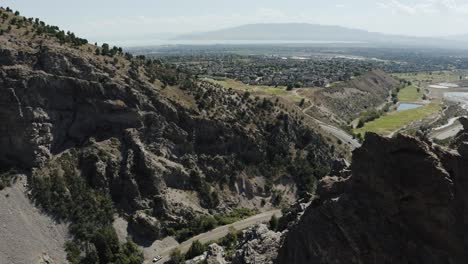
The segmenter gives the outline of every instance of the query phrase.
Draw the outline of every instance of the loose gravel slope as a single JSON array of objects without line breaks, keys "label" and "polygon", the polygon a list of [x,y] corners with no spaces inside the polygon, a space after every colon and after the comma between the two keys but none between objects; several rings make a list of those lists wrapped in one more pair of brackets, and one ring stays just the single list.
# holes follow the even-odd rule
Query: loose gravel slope
[{"label": "loose gravel slope", "polygon": [[0,191],[0,263],[22,264],[49,263],[67,263],[64,244],[68,236],[67,227],[65,224],[57,224],[49,217],[43,214],[31,203],[26,194],[27,191],[25,185],[27,177],[21,176],[12,187],[8,187]]}]

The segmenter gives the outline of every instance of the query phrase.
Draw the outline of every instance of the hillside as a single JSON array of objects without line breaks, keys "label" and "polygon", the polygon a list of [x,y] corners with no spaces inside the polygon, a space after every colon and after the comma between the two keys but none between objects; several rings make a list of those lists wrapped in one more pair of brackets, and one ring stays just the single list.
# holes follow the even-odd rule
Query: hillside
[{"label": "hillside", "polygon": [[[72,240],[65,245],[71,263],[140,263],[142,259],[138,249],[131,240],[120,245],[112,225],[116,214],[128,220],[131,237],[142,243],[148,243],[170,235],[182,240],[216,226],[228,213],[244,207],[262,211],[294,202],[298,198],[309,198],[315,187],[315,179],[324,176],[330,171],[335,157],[334,149],[318,134],[305,125],[298,114],[290,112],[279,104],[268,100],[258,100],[245,93],[240,93],[194,79],[190,75],[154,60],[148,60],[142,56],[136,58],[117,47],[93,45],[69,32],[64,32],[37,19],[29,19],[2,8],[0,13],[0,120],[3,124],[0,130],[0,166],[2,173],[2,182],[10,182],[12,168],[27,174],[31,198],[39,208],[54,218],[69,223]],[[10,254],[6,249],[0,248],[4,254]]]},{"label": "hillside", "polygon": [[362,112],[376,108],[386,103],[390,97],[392,90],[398,87],[399,81],[379,70],[373,70],[349,81],[335,84],[331,87],[325,88],[315,92],[312,98],[315,106],[311,108],[311,113],[316,114],[320,112],[323,115],[327,116],[328,120],[333,120],[338,123],[347,123],[358,117]]},{"label": "hillside", "polygon": [[446,40],[442,38],[414,37],[398,35],[391,35],[357,29],[348,28],[339,26],[311,24],[303,23],[272,23],[268,24],[249,24],[236,27],[207,32],[196,33],[181,35],[172,40],[213,41],[268,41],[272,42],[281,41],[295,42],[293,41],[326,42],[342,42],[345,44],[372,45],[393,47],[400,46],[444,47],[466,49],[466,40],[462,39],[456,40]]}]

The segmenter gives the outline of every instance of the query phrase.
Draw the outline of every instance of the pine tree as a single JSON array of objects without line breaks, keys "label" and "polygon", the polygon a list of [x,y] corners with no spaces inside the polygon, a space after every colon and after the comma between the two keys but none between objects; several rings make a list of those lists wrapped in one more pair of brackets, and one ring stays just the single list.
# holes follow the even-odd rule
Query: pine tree
[{"label": "pine tree", "polygon": [[186,255],[186,259],[191,259],[196,257],[202,254],[206,249],[206,247],[199,241],[197,240],[193,242],[189,250]]},{"label": "pine tree", "polygon": [[108,55],[110,50],[109,49],[109,44],[105,43],[103,44],[102,45],[102,49],[101,54],[104,55]]},{"label": "pine tree", "polygon": [[269,223],[269,228],[274,231],[276,231],[278,228],[279,221],[277,217],[275,216],[277,215],[273,215],[270,220]]}]

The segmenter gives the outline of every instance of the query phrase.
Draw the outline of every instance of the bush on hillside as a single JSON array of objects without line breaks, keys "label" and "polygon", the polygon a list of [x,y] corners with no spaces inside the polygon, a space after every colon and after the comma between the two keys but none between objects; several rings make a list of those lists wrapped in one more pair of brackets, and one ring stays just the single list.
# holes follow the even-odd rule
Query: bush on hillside
[{"label": "bush on hillside", "polygon": [[186,259],[192,259],[202,254],[207,250],[207,246],[201,243],[201,242],[197,240],[195,241],[194,241],[185,256]]},{"label": "bush on hillside", "polygon": [[76,169],[77,165],[76,155],[72,152],[64,154],[46,169],[35,172],[32,179],[33,200],[47,212],[62,220],[70,222],[70,231],[74,238],[71,242],[67,243],[66,248],[70,263],[130,263],[135,264],[143,262],[142,252],[130,241],[120,245],[112,225],[113,221],[114,209],[109,195],[98,190],[91,188]]}]

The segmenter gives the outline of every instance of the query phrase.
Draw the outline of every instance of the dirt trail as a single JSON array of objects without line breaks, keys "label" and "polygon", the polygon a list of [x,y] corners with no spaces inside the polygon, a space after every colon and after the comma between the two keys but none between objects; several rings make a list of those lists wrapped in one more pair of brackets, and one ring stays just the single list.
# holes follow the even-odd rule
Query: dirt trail
[{"label": "dirt trail", "polygon": [[303,114],[312,119],[317,123],[318,123],[321,129],[328,133],[329,133],[346,144],[348,144],[351,148],[353,150],[360,147],[361,145],[359,142],[346,132],[341,129],[325,123],[315,118],[306,112],[311,109],[314,105],[311,105],[306,108],[302,109]]},{"label": "dirt trail", "polygon": [[45,215],[31,203],[26,194],[26,176],[20,176],[16,183],[12,187],[8,187],[0,191],[0,263],[23,264],[50,263],[67,263],[64,244],[68,237],[67,226],[64,224],[57,224],[49,217]]}]

